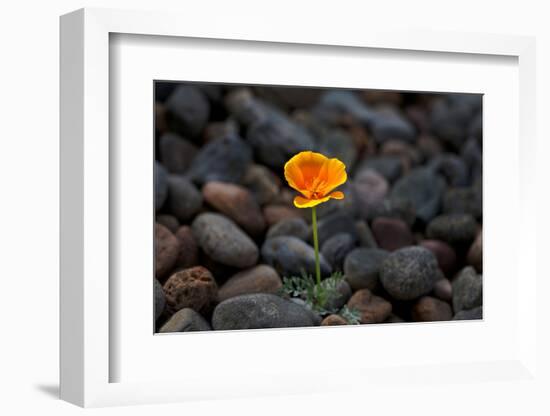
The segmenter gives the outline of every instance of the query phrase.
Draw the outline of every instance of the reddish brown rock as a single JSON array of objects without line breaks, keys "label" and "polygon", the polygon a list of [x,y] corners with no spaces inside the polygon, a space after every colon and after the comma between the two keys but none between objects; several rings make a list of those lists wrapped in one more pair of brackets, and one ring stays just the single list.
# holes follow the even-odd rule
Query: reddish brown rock
[{"label": "reddish brown rock", "polygon": [[347,303],[348,308],[357,310],[360,314],[360,320],[362,324],[380,323],[385,321],[392,312],[392,304],[382,298],[372,294],[370,290],[366,289],[361,289],[353,294],[353,295]]},{"label": "reddish brown rock", "polygon": [[412,316],[415,321],[427,322],[434,321],[440,321],[451,320],[453,316],[451,306],[447,303],[430,296],[423,296],[413,305]]},{"label": "reddish brown rock", "polygon": [[234,275],[225,282],[218,292],[218,302],[243,294],[262,293],[270,293],[275,294],[282,286],[281,280],[275,269],[267,265],[262,264],[247,270],[242,271]]},{"label": "reddish brown rock", "polygon": [[178,240],[179,244],[179,252],[178,257],[176,262],[176,266],[182,268],[188,268],[194,266],[198,264],[198,258],[199,252],[197,242],[196,242],[190,227],[185,225],[185,226],[180,226],[175,235]]},{"label": "reddish brown rock", "polygon": [[443,241],[439,240],[428,239],[420,242],[420,245],[426,248],[432,252],[436,257],[439,266],[446,276],[451,276],[454,272],[456,268],[457,262],[457,256],[455,251],[452,246]]},{"label": "reddish brown rock", "polygon": [[471,265],[475,268],[478,273],[482,273],[482,232],[480,231],[477,236],[470,248],[467,255],[467,263]]},{"label": "reddish brown rock", "polygon": [[218,290],[217,285],[210,271],[200,265],[192,268],[187,269],[177,272],[170,276],[163,286],[166,298],[166,307],[172,314],[183,308],[190,308],[200,313],[207,315],[211,310],[216,300]]},{"label": "reddish brown rock", "polygon": [[389,251],[394,251],[401,248],[412,245],[414,242],[414,238],[412,233],[407,224],[402,220],[397,218],[377,217],[372,224],[372,231],[379,247]]},{"label": "reddish brown rock", "polygon": [[155,277],[160,280],[164,278],[173,268],[178,257],[179,249],[179,243],[176,237],[163,225],[156,223],[155,228]]},{"label": "reddish brown rock", "polygon": [[347,325],[348,323],[344,318],[339,315],[335,314],[332,314],[323,319],[322,323],[321,321],[321,326],[330,326],[343,325]]},{"label": "reddish brown rock", "polygon": [[248,234],[256,236],[261,234],[264,230],[266,225],[258,203],[250,191],[242,186],[231,183],[212,181],[206,184],[202,190],[204,200],[218,211],[226,215],[243,228]]},{"label": "reddish brown rock", "polygon": [[301,213],[299,212],[298,208],[294,208],[289,206],[283,205],[270,204],[263,207],[263,212],[265,220],[269,226],[273,225],[282,220],[290,218],[302,217]]}]

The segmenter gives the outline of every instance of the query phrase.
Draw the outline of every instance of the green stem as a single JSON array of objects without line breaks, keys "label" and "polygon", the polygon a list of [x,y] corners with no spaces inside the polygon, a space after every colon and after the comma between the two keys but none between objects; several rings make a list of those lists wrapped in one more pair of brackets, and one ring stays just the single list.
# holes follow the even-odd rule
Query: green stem
[{"label": "green stem", "polygon": [[315,256],[315,262],[316,280],[320,288],[321,280],[320,268],[319,251],[318,242],[317,227],[316,208],[315,205],[312,209],[312,219],[313,237]]}]

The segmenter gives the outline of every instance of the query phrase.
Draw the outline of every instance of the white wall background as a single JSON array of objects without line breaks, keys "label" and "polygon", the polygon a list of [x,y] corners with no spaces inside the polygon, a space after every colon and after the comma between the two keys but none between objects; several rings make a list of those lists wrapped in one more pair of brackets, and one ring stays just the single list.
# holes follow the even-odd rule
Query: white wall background
[{"label": "white wall background", "polygon": [[[550,130],[548,118],[550,111],[550,48],[549,13],[544,7],[547,2],[534,0],[504,1],[455,0],[451,1],[328,1],[301,1],[221,1],[115,0],[13,0],[0,8],[0,147],[0,180],[2,195],[0,223],[0,316],[2,335],[0,343],[0,413],[5,415],[36,414],[73,415],[83,410],[57,400],[58,366],[58,95],[59,78],[58,16],[81,7],[104,7],[176,10],[203,15],[218,13],[230,19],[232,14],[247,14],[252,19],[280,21],[282,31],[288,19],[302,22],[306,31],[308,20],[325,20],[328,32],[338,30],[339,25],[365,26],[372,22],[387,21],[389,26],[426,27],[436,30],[449,30],[534,35],[538,36],[538,91],[539,173],[536,178],[540,192],[538,240],[541,253],[548,233],[549,194],[547,157],[550,153]],[[384,397],[370,397],[368,391],[360,398],[338,393],[330,397],[294,397],[92,410],[96,415],[144,415],[160,412],[184,414],[260,414],[265,415],[296,414],[337,415],[349,413],[364,414],[481,414],[547,414],[550,405],[544,401],[543,392],[502,384],[474,388],[462,385],[434,387],[431,394],[414,390],[397,395],[390,390]],[[538,356],[548,371],[549,336],[542,333],[545,342]],[[539,320],[548,322],[549,306],[539,305]],[[549,270],[543,255],[539,257],[539,274]],[[550,294],[550,285],[544,282],[538,289]]]}]

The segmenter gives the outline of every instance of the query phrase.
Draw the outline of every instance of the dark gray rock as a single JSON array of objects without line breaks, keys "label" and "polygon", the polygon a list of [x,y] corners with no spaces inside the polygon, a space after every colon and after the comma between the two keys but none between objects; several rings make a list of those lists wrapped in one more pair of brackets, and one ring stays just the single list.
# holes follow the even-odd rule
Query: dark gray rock
[{"label": "dark gray rock", "polygon": [[203,198],[201,193],[186,177],[178,175],[170,175],[168,178],[168,196],[166,204],[168,211],[178,219],[182,223],[184,223],[191,219],[198,213],[202,206]]},{"label": "dark gray rock", "polygon": [[370,169],[376,171],[385,178],[388,182],[392,183],[400,177],[402,173],[403,168],[402,163],[400,158],[396,156],[372,156],[363,160],[360,165],[358,169],[359,172],[366,169]]},{"label": "dark gray rock", "polygon": [[280,170],[289,159],[296,154],[302,151],[315,149],[315,144],[313,139],[307,131],[302,127],[288,119],[277,117],[270,115],[270,116],[255,123],[249,128],[246,137],[248,143],[252,146],[257,160],[270,167]]},{"label": "dark gray rock", "polygon": [[413,201],[409,199],[399,198],[385,198],[382,204],[373,208],[367,212],[366,220],[373,221],[378,217],[395,218],[400,219],[406,223],[409,227],[413,226],[416,220],[416,210]]},{"label": "dark gray rock", "polygon": [[212,329],[209,323],[197,312],[190,308],[184,308],[175,313],[159,330],[160,333],[186,332],[201,331],[207,331]]},{"label": "dark gray rock", "polygon": [[299,238],[300,240],[307,241],[309,238],[311,232],[308,225],[304,219],[298,217],[294,217],[281,220],[270,227],[267,233],[266,238],[271,238],[281,236],[293,236]]},{"label": "dark gray rock", "polygon": [[353,187],[355,192],[359,214],[362,218],[368,218],[369,213],[379,211],[384,202],[389,190],[389,185],[386,179],[380,174],[374,170],[370,169],[364,169],[357,173],[353,182]]},{"label": "dark gray rock", "polygon": [[446,191],[443,198],[443,213],[448,214],[469,214],[479,220],[482,216],[482,195],[479,188],[473,187],[466,188],[453,188]]},{"label": "dark gray rock", "polygon": [[174,133],[168,132],[162,135],[159,140],[159,159],[170,173],[185,173],[189,167],[198,150],[196,146],[182,137]]},{"label": "dark gray rock", "polygon": [[[275,268],[282,277],[301,276],[303,272],[315,276],[315,253],[313,247],[298,238],[289,236],[280,236],[278,237],[270,238],[265,241],[261,249],[261,255],[265,262]],[[320,265],[322,277],[330,274],[332,270],[330,266],[321,253],[320,256]]]},{"label": "dark gray rock", "polygon": [[355,222],[358,240],[359,246],[367,248],[378,248],[377,243],[367,222],[363,220],[359,220]]},{"label": "dark gray rock", "polygon": [[269,328],[300,327],[316,326],[320,324],[320,318],[310,310],[291,301],[272,294],[251,294],[234,297],[221,302],[214,310],[212,320],[213,329],[218,330],[250,329]]},{"label": "dark gray rock", "polygon": [[342,271],[344,260],[350,251],[354,250],[355,244],[355,238],[347,233],[337,233],[322,244],[321,252],[322,254],[332,267],[334,271]]},{"label": "dark gray rock", "polygon": [[170,130],[175,131],[187,137],[197,137],[205,126],[210,113],[210,106],[208,101],[203,92],[197,87],[190,85],[179,85],[172,93],[166,101],[165,106],[167,113],[167,119]]},{"label": "dark gray rock", "polygon": [[453,320],[478,320],[483,319],[482,306],[480,306],[475,308],[467,310],[463,310],[455,314],[453,318]]},{"label": "dark gray rock", "polygon": [[155,198],[155,208],[157,212],[163,206],[165,201],[168,194],[168,186],[167,182],[168,178],[168,174],[165,168],[159,163],[155,161],[154,170],[154,176]]},{"label": "dark gray rock", "polygon": [[199,152],[193,160],[187,173],[192,180],[201,185],[207,182],[212,181],[230,182],[237,183],[242,179],[248,167],[252,161],[252,152],[249,146],[237,136],[232,134],[228,134],[217,138],[209,142],[201,148]]},{"label": "dark gray rock", "polygon": [[453,306],[455,313],[465,310],[474,308],[482,305],[482,276],[478,274],[473,267],[467,266],[462,270],[452,282]]},{"label": "dark gray rock", "polygon": [[416,131],[413,124],[399,114],[392,112],[377,112],[369,124],[372,133],[375,139],[379,144],[394,139],[401,140],[410,143],[414,142],[416,135]]},{"label": "dark gray rock", "polygon": [[447,242],[452,245],[461,245],[471,243],[476,236],[477,232],[477,225],[475,219],[471,215],[465,214],[446,214],[434,218],[428,225],[426,230],[428,238],[439,239]]},{"label": "dark gray rock", "polygon": [[387,251],[378,249],[358,248],[349,253],[345,259],[344,264],[344,274],[346,280],[354,291],[366,288],[372,290],[375,288],[378,282],[380,269],[383,262],[389,255]]},{"label": "dark gray rock", "polygon": [[315,137],[317,151],[330,158],[337,158],[340,160],[349,168],[353,166],[357,157],[357,150],[353,138],[344,131],[339,129],[321,129],[314,137]]},{"label": "dark gray rock", "polygon": [[471,138],[466,141],[461,150],[461,157],[465,162],[468,168],[469,172],[469,182],[472,183],[478,178],[480,178],[482,174],[482,152],[480,142],[474,138]]},{"label": "dark gray rock", "polygon": [[451,153],[446,153],[435,156],[429,163],[428,167],[445,178],[449,186],[458,187],[466,186],[469,181],[469,172],[466,164],[461,158]]},{"label": "dark gray rock", "polygon": [[375,113],[361,101],[359,97],[352,91],[338,90],[331,90],[324,93],[318,104],[313,110],[313,114],[319,119],[328,124],[338,124],[343,117],[350,117],[365,125],[370,123],[375,118]]},{"label": "dark gray rock", "polygon": [[394,298],[398,300],[412,300],[428,293],[432,290],[436,281],[439,277],[437,260],[433,253],[424,247],[415,246],[400,249],[392,253],[383,261],[380,271],[380,280],[385,290]]},{"label": "dark gray rock", "polygon": [[353,238],[357,238],[355,223],[352,217],[344,213],[335,213],[328,216],[320,218],[317,223],[318,227],[318,235],[320,246],[331,237],[338,233],[349,233]]},{"label": "dark gray rock", "polygon": [[392,203],[397,203],[400,201],[405,201],[411,203],[414,207],[416,213],[416,217],[425,223],[429,222],[433,218],[437,215],[440,209],[442,196],[445,189],[445,182],[443,178],[427,168],[417,168],[397,181],[392,189],[390,196]]},{"label": "dark gray rock", "polygon": [[162,286],[157,279],[153,279],[154,281],[154,308],[155,320],[157,320],[162,314],[164,310],[165,304],[166,303],[165,298],[164,292]]},{"label": "dark gray rock", "polygon": [[336,292],[330,292],[324,308],[329,311],[336,312],[340,310],[348,301],[352,295],[352,290],[349,284],[345,280],[341,280],[336,287]]},{"label": "dark gray rock", "polygon": [[224,265],[244,268],[252,266],[257,263],[259,255],[258,249],[256,245],[249,236],[242,231],[234,222],[222,215],[213,213],[203,213],[196,217],[192,224],[192,231],[199,245],[211,259]]}]

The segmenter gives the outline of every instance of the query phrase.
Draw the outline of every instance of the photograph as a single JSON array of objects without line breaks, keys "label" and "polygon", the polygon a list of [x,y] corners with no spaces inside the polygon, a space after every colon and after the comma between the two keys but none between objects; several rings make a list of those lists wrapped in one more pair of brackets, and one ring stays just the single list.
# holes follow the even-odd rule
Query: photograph
[{"label": "photograph", "polygon": [[483,94],[333,88],[309,86],[253,85],[155,80],[151,115],[154,120],[154,189],[143,192],[154,192],[154,333],[169,333],[452,321],[483,320],[482,202]]}]

